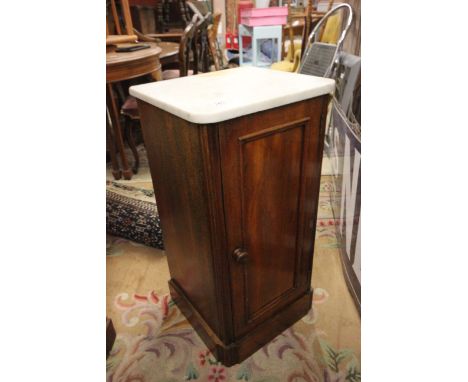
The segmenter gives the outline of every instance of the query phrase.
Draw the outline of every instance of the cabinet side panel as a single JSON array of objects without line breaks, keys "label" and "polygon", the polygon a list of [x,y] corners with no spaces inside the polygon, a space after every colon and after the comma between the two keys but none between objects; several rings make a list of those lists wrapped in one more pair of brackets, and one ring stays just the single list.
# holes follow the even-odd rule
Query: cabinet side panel
[{"label": "cabinet side panel", "polygon": [[171,277],[180,287],[201,316],[215,332],[219,333],[217,307],[215,296],[215,288],[211,252],[211,246],[207,200],[205,189],[202,149],[200,138],[200,126],[192,124],[144,102],[138,101],[141,117],[141,122],[157,203]]}]

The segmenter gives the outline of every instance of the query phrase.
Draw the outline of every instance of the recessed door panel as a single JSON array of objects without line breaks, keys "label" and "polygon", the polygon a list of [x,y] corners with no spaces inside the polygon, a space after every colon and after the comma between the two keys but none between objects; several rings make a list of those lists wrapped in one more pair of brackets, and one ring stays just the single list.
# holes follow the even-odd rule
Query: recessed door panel
[{"label": "recessed door panel", "polygon": [[319,187],[323,128],[320,117],[324,104],[323,99],[319,98],[243,117],[223,123],[219,130],[221,164],[223,183],[223,198],[227,239],[227,253],[230,263],[231,288],[235,336],[243,335],[259,323],[283,309],[310,290],[310,278],[314,237],[315,220]]},{"label": "recessed door panel", "polygon": [[244,247],[249,255],[245,264],[245,285],[247,314],[248,320],[252,320],[261,313],[263,309],[285,294],[293,290],[296,283],[297,248],[302,166],[303,162],[304,136],[305,123],[300,123],[266,130],[240,137],[238,143],[240,147],[240,177],[239,190],[242,205],[241,216],[241,225]]}]

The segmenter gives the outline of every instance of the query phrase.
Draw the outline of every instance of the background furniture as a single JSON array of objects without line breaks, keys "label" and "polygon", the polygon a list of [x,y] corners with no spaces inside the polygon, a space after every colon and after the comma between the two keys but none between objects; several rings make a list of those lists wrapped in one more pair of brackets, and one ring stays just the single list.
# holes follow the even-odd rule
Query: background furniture
[{"label": "background furniture", "polygon": [[114,47],[108,47],[106,53],[106,78],[107,82],[115,82],[138,77],[149,73],[155,80],[161,79],[161,64],[159,58],[159,56],[162,50],[157,43],[145,43],[151,46],[147,49],[144,49],[131,52],[116,52]]},{"label": "background furniture", "polygon": [[195,39],[196,49],[198,53],[198,70],[201,72],[207,72],[210,70],[212,57],[208,37],[208,29],[213,23],[213,17],[208,2],[200,1],[191,1],[187,1],[187,5],[193,13],[195,18],[197,15],[197,26]]},{"label": "background furniture", "polygon": [[[178,50],[178,69],[172,69],[164,70],[162,74],[164,80],[176,78],[198,73],[198,52],[194,41],[197,26],[196,25],[196,16],[187,26],[181,38]],[[193,70],[190,70],[190,66],[191,60],[193,63]]]},{"label": "background furniture", "polygon": [[177,81],[165,81],[131,87],[129,92],[138,99],[146,148],[158,205],[171,278],[169,282],[172,297],[217,359],[227,366],[240,362],[278,335],[308,312],[311,307],[311,278],[325,122],[330,93],[334,90],[334,80],[250,67],[243,67],[187,77]]},{"label": "background furniture", "polygon": [[[120,112],[124,117],[125,122],[124,129],[124,136],[131,150],[134,157],[134,163],[132,167],[132,170],[135,175],[138,171],[140,159],[137,148],[138,139],[135,136],[134,129],[139,126],[139,122],[140,118],[137,106],[136,101],[133,97],[127,96],[123,102]],[[178,64],[179,43],[170,42],[157,42],[157,47],[161,49],[159,56],[159,59],[162,69]],[[158,40],[147,38],[135,29],[134,29],[139,41],[148,42],[153,42]],[[151,77],[148,79],[144,79],[145,82],[151,81]],[[164,76],[164,70],[161,75],[162,79]],[[122,94],[128,93],[122,90]]]},{"label": "background furniture", "polygon": [[164,69],[171,65],[169,64],[177,64],[179,70],[189,65],[191,57],[193,60],[193,53],[187,57],[187,50],[193,46],[193,39],[195,31],[195,20],[188,24],[182,34],[178,43],[161,41],[159,38],[152,37],[151,35],[146,35],[141,33],[135,29],[134,30],[140,42],[155,42],[161,49],[160,59],[163,70],[163,80],[164,78]]},{"label": "background furniture", "polygon": [[[161,52],[159,56],[162,67],[169,64],[178,63],[178,69],[167,69],[162,71],[162,81],[199,73],[199,67],[208,71],[211,66],[211,60],[214,64],[214,69],[217,70],[221,68],[222,61],[217,55],[217,47],[213,40],[215,37],[212,32],[218,25],[220,18],[220,13],[213,18],[214,24],[209,23],[209,15],[199,17],[195,14],[192,18],[192,20],[186,27],[181,37],[179,44],[171,42],[157,42],[160,40],[143,34],[134,29],[139,41],[144,42],[154,42],[161,48]],[[127,96],[121,109],[121,113],[125,118],[125,136],[134,156],[135,160],[134,165],[132,169],[135,174],[138,170],[139,158],[134,131],[135,127],[139,126],[140,116],[135,97]],[[199,59],[203,54],[207,56],[208,60],[201,65]],[[208,40],[210,45],[208,47],[206,41],[203,41],[204,38]],[[177,55],[178,59],[174,59]]]},{"label": "background furniture", "polygon": [[[299,7],[292,7],[288,0],[288,22],[283,29],[283,41],[282,52],[283,57],[286,49],[285,45],[285,41],[289,43],[286,57],[280,62],[272,65],[272,69],[286,71],[298,71],[302,55],[309,36],[310,28],[317,24],[324,16],[326,12],[319,12],[313,7],[312,0],[309,0],[306,8],[302,9]],[[327,43],[336,44],[341,30],[341,13],[338,13],[327,20],[320,32],[318,41]],[[334,2],[333,0],[329,0],[327,12],[332,9]],[[299,42],[297,36],[301,36],[302,43]]]},{"label": "background furniture", "polygon": [[[162,79],[161,67],[159,56],[161,49],[154,43],[148,43],[151,48],[130,52],[116,52],[114,46],[108,46],[106,54],[106,72],[107,94],[107,108],[109,112],[110,121],[107,125],[107,131],[108,145],[113,168],[113,174],[115,179],[120,179],[121,175],[126,179],[131,179],[133,173],[129,166],[124,149],[124,144],[120,121],[118,103],[112,84],[116,82],[150,74],[154,80]],[[120,154],[122,170],[115,156],[116,146]]]},{"label": "background furniture", "polygon": [[179,42],[181,36],[186,25],[190,22],[191,16],[185,0],[130,0],[130,8],[135,27],[144,34],[160,38],[165,41]]},{"label": "background furniture", "polygon": [[[306,46],[308,37],[314,24],[314,20],[316,22],[320,20],[326,12],[320,12],[314,7],[313,0],[308,0],[307,5],[305,11],[305,15],[304,28],[302,38],[302,56],[304,52],[304,47]],[[327,11],[331,11],[334,1],[335,0],[328,0],[328,7]]]},{"label": "background furniture", "polygon": [[152,42],[156,43],[159,48],[161,48],[161,52],[159,57],[163,70],[174,64],[178,64],[178,58],[180,39],[184,33],[182,33],[178,37],[177,42],[167,41],[162,41],[160,37],[154,37],[159,35],[153,34],[149,35],[141,33],[135,28],[133,28],[139,42]]},{"label": "background furniture", "polygon": [[209,47],[215,70],[219,70],[224,68],[224,63],[223,54],[218,42],[217,35],[218,28],[221,21],[222,15],[221,13],[217,13],[213,15],[213,23],[209,25],[207,29],[208,37]]},{"label": "background furniture", "polygon": [[[132,168],[133,173],[137,173],[139,166],[139,156],[137,146],[138,141],[134,133],[135,128],[139,126],[139,119],[140,119],[136,101],[133,97],[127,96],[119,112],[125,117],[124,135],[134,157],[134,164]],[[157,47],[161,49],[159,56],[162,69],[170,67],[178,63],[179,44],[171,42],[157,42]],[[151,42],[158,41],[155,39],[150,39],[140,33],[135,29],[134,29],[139,41],[146,42]],[[141,80],[147,82],[152,80],[152,77]],[[161,75],[161,78],[164,77],[164,70]],[[123,95],[128,92],[122,90]]]},{"label": "background furniture", "polygon": [[[326,13],[326,15],[318,22],[309,36],[307,44],[299,69],[299,73],[307,74],[326,77],[334,77],[334,72],[341,49],[345,38],[353,20],[353,12],[351,7],[347,4],[340,4]],[[325,26],[325,32],[330,21],[332,21],[331,27],[328,30],[328,34],[325,42],[316,42],[320,39],[320,35],[324,36],[322,26]],[[342,13],[346,14],[346,22],[341,25]],[[335,43],[329,43],[334,41],[336,39]]]},{"label": "background furniture", "polygon": [[[160,57],[161,65],[178,62],[179,69],[171,69],[163,70],[161,76],[161,80],[168,80],[193,74],[197,74],[198,62],[198,56],[194,39],[196,28],[197,17],[195,15],[192,22],[187,25],[182,36],[179,44],[171,42],[158,42],[156,43],[161,49]],[[135,98],[131,96],[127,96],[122,106],[121,113],[125,119],[125,136],[134,156],[135,161],[132,169],[134,173],[137,173],[139,165],[139,156],[133,130],[140,125],[140,115]],[[158,40],[147,36],[135,30],[139,40],[143,42],[154,42]],[[188,69],[192,60],[195,71]],[[174,60],[177,54],[178,60]]]},{"label": "background furniture", "polygon": [[336,202],[331,204],[335,220],[339,222],[335,227],[340,245],[340,256],[347,285],[359,312],[361,308],[361,201],[361,144],[360,127],[351,122],[337,100],[333,99],[331,118],[327,140],[326,151],[331,164],[334,185],[332,195]]},{"label": "background furniture", "polygon": [[106,358],[108,357],[111,350],[113,346],[115,340],[116,334],[112,321],[112,320],[106,317]]},{"label": "background furniture", "polygon": [[[277,62],[281,61],[282,31],[282,25],[264,26],[249,27],[239,23],[239,62],[240,66],[248,64],[255,66],[270,66],[272,62]],[[261,62],[259,58],[261,42],[258,40],[264,40],[269,39],[273,41],[272,46],[272,53],[271,62]],[[248,36],[252,38],[252,62],[246,62],[245,55],[242,36]],[[273,56],[275,52],[276,61]]]},{"label": "background furniture", "polygon": [[133,27],[128,0],[108,0],[106,4],[106,45],[110,45],[122,43],[134,42],[137,38],[133,33]]},{"label": "background furniture", "polygon": [[[300,61],[302,46],[300,41],[296,41],[295,34],[297,27],[301,30],[300,35],[304,32],[304,23],[301,24],[296,21],[298,21],[297,17],[293,13],[290,4],[289,0],[287,6],[288,8],[288,20],[287,24],[283,28],[283,34],[282,53],[283,60],[279,62],[272,64],[271,69],[285,71],[290,72],[294,72],[298,69]],[[287,36],[289,44],[287,51],[286,57],[284,57],[285,47],[285,41]]]}]

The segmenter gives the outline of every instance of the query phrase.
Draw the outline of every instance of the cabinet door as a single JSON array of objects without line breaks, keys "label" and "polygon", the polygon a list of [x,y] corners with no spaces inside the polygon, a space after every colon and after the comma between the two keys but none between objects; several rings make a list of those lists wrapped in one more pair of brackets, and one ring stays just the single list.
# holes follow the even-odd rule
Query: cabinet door
[{"label": "cabinet door", "polygon": [[328,97],[322,97],[246,116],[222,123],[219,133],[226,224],[234,319],[234,330],[237,338],[309,291],[319,187],[321,162],[323,146],[323,125],[320,116],[325,113]]}]

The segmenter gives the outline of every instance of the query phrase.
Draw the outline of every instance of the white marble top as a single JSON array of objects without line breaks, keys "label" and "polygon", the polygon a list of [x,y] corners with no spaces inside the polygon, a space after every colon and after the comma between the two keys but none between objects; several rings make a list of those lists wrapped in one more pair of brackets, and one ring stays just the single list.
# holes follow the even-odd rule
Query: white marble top
[{"label": "white marble top", "polygon": [[240,67],[231,69],[134,86],[130,87],[131,95],[190,122],[201,124],[214,123],[296,102],[334,92],[335,80],[318,77],[254,67]]}]

